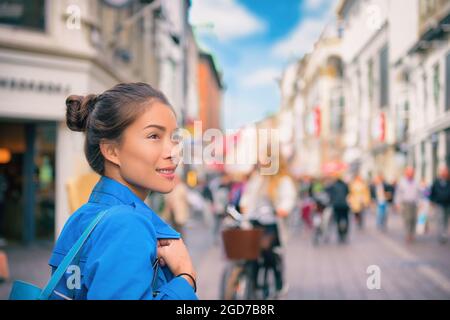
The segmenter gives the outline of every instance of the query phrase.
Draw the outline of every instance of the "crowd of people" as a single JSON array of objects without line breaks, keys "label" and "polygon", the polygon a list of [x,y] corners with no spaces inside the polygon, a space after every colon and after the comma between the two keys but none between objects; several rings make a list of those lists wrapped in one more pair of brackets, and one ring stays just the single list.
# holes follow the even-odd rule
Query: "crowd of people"
[{"label": "crowd of people", "polygon": [[[439,242],[445,244],[448,240],[448,221],[450,213],[450,179],[448,167],[440,168],[438,175],[431,185],[415,181],[415,173],[413,167],[406,167],[398,181],[389,182],[380,174],[375,175],[370,179],[365,179],[358,173],[349,178],[337,173],[321,178],[314,178],[307,176],[295,179],[289,173],[286,165],[280,163],[280,169],[276,175],[261,175],[258,165],[249,174],[233,175],[222,173],[200,180],[195,188],[188,188],[180,178],[176,187],[172,193],[151,204],[151,208],[161,208],[160,212],[168,218],[179,232],[185,235],[184,228],[190,213],[197,213],[210,227],[210,231],[216,245],[220,243],[223,221],[227,216],[227,208],[230,204],[239,212],[265,226],[265,232],[273,235],[271,248],[282,252],[289,235],[289,218],[296,214],[304,229],[317,230],[313,238],[317,242],[320,235],[327,242],[335,234],[339,244],[348,243],[350,225],[353,220],[357,229],[363,230],[369,222],[367,216],[374,213],[376,228],[381,232],[387,232],[390,216],[398,214],[403,218],[405,241],[409,244],[413,243],[416,236],[430,231],[430,225],[434,222]],[[282,291],[286,286],[283,281],[282,269],[274,267],[277,290]]]},{"label": "crowd of people", "polygon": [[417,182],[414,177],[415,173],[413,167],[406,167],[403,176],[396,182],[388,183],[381,174],[375,175],[372,180],[366,181],[358,174],[346,181],[338,174],[331,178],[319,179],[312,179],[308,177],[303,179],[300,194],[302,201],[301,211],[302,219],[307,226],[313,227],[312,218],[315,212],[322,212],[331,209],[337,229],[338,238],[339,242],[346,242],[352,214],[358,228],[363,230],[365,217],[369,212],[375,212],[376,218],[376,227],[381,231],[387,230],[389,216],[396,213],[401,215],[404,225],[405,242],[410,243],[414,242],[416,236],[429,231],[431,222],[435,221],[438,232],[438,241],[445,244],[448,240],[448,221],[450,213],[450,187],[449,172],[447,167],[442,167],[439,171],[438,175],[431,185]]},{"label": "crowd of people", "polygon": [[367,215],[374,212],[377,230],[387,232],[389,215],[400,214],[403,220],[405,233],[405,242],[410,243],[414,242],[415,236],[429,232],[431,223],[435,223],[439,242],[444,243],[448,241],[448,221],[450,213],[450,180],[448,167],[441,167],[435,180],[430,186],[416,181],[414,169],[407,166],[398,181],[387,182],[382,174],[376,174],[370,179],[365,179],[358,173],[346,179],[340,172],[321,178],[314,178],[307,176],[296,179],[289,174],[286,166],[281,164],[279,172],[274,175],[261,175],[257,165],[249,174],[233,175],[222,173],[201,180],[194,189],[187,187],[182,180],[178,178],[175,191],[161,198],[155,197],[151,206],[168,218],[179,232],[184,233],[183,227],[186,223],[191,210],[197,212],[211,228],[215,243],[219,243],[221,223],[226,216],[226,207],[231,204],[241,213],[257,217],[267,225],[276,225],[276,231],[281,245],[288,238],[287,219],[291,214],[299,214],[303,226],[313,229],[316,224],[315,219],[320,215],[319,223],[324,236],[329,241],[331,229],[335,225],[338,243],[347,243],[350,223],[354,221],[357,228],[361,230],[365,227]]}]

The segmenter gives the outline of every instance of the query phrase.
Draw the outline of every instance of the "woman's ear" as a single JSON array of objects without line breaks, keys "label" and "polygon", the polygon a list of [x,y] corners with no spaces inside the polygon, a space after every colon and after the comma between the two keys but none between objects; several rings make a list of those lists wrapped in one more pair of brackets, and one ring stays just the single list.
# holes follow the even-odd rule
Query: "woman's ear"
[{"label": "woman's ear", "polygon": [[104,158],[110,162],[120,167],[120,163],[118,146],[117,143],[108,141],[104,141],[100,142],[100,150]]}]

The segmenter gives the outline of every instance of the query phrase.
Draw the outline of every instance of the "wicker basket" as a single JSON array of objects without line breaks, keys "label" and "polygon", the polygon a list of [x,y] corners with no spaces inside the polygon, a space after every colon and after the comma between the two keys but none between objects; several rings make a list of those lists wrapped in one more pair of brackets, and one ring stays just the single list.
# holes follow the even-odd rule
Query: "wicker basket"
[{"label": "wicker basket", "polygon": [[255,260],[259,257],[261,249],[261,241],[263,233],[262,229],[257,228],[249,230],[235,229],[223,230],[222,235],[225,252],[228,259],[233,260]]}]

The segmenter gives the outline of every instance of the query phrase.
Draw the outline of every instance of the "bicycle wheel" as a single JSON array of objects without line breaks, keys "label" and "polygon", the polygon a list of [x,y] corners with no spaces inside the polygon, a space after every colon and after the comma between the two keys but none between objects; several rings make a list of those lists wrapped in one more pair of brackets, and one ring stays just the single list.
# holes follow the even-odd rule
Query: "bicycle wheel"
[{"label": "bicycle wheel", "polygon": [[283,280],[283,271],[282,258],[280,254],[271,251],[270,256],[266,256],[266,259],[260,269],[260,273],[258,278],[258,283],[261,283],[262,299],[278,299],[279,289],[280,291],[282,286]]},{"label": "bicycle wheel", "polygon": [[253,278],[253,274],[251,268],[249,264],[243,265],[231,265],[225,268],[222,279],[221,288],[221,299],[228,300],[245,300],[254,299],[255,295],[255,291]]}]

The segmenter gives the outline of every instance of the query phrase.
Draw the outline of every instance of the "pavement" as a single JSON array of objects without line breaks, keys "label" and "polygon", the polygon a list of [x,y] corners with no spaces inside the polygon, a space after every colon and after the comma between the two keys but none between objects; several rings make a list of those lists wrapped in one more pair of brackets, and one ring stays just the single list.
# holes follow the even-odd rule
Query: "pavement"
[{"label": "pavement", "polygon": [[[289,224],[289,240],[285,249],[285,277],[290,289],[282,299],[355,299],[359,300],[402,299],[450,299],[450,242],[443,245],[437,242],[435,229],[431,228],[428,234],[418,236],[416,242],[410,245],[406,244],[403,237],[402,221],[398,215],[392,213],[388,223],[388,230],[384,232],[376,231],[374,218],[370,213],[367,217],[364,230],[358,230],[352,223],[348,244],[338,244],[334,236],[329,243],[322,243],[317,246],[313,246],[311,231],[306,229],[294,214]],[[222,272],[227,262],[220,242],[215,245],[210,227],[198,217],[193,217],[186,227],[186,243],[191,254],[198,274],[198,294],[200,299],[218,299]],[[49,279],[49,268],[47,264],[53,245],[50,241],[41,241],[27,247],[16,244],[9,244],[4,250],[8,255],[11,279],[0,285],[0,299],[7,299],[13,280],[18,279],[30,282],[43,287]],[[367,284],[373,274],[370,267],[379,270],[379,289],[369,289]]]}]

